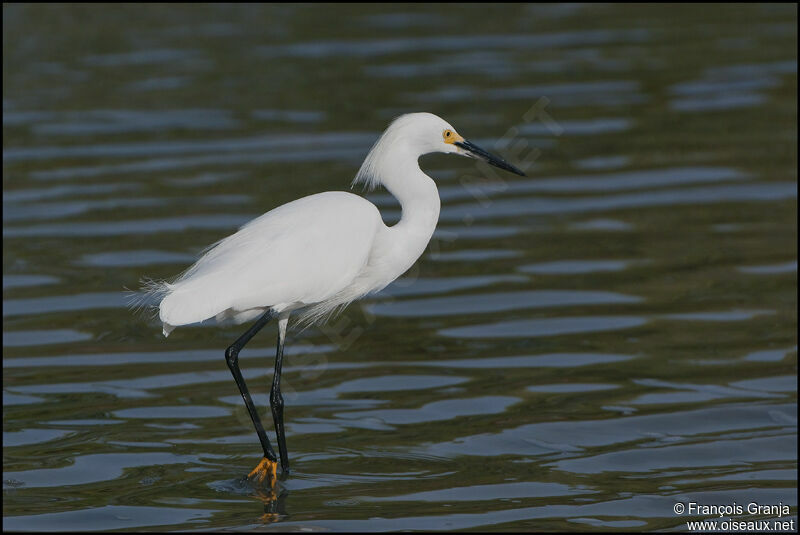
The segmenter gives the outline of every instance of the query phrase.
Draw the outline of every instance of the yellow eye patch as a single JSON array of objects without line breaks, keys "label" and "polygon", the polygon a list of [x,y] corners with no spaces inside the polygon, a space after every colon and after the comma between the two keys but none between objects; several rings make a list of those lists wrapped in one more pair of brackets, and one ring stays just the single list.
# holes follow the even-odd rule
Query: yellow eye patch
[{"label": "yellow eye patch", "polygon": [[443,133],[443,139],[445,143],[452,144],[464,141],[464,138],[458,134],[454,131],[449,129],[445,129]]}]

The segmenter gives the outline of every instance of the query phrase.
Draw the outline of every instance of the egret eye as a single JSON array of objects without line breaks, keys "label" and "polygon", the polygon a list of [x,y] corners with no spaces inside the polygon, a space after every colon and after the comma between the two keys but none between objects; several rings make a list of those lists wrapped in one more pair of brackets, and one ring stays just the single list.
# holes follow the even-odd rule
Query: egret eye
[{"label": "egret eye", "polygon": [[445,129],[442,133],[442,139],[444,143],[452,145],[458,142],[463,141],[463,139],[458,133],[451,129]]}]

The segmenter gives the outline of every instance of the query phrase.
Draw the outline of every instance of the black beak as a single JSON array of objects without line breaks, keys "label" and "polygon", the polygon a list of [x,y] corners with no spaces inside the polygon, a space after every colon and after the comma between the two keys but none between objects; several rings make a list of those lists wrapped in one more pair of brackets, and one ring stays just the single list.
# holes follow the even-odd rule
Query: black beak
[{"label": "black beak", "polygon": [[494,166],[511,172],[521,176],[526,176],[525,173],[502,159],[477,146],[469,141],[466,140],[453,143],[459,147],[467,151],[468,155],[481,159]]}]

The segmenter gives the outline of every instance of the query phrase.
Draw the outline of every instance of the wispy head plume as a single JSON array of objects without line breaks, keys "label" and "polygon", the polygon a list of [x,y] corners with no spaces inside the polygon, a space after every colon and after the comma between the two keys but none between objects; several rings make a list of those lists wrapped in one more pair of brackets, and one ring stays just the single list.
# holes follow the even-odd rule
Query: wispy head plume
[{"label": "wispy head plume", "polygon": [[362,185],[364,191],[370,191],[374,190],[381,185],[381,173],[380,164],[387,162],[387,155],[390,151],[392,146],[396,144],[404,135],[404,126],[412,121],[414,116],[421,115],[418,113],[408,113],[395,118],[374,144],[365,159],[351,184],[351,188]]}]

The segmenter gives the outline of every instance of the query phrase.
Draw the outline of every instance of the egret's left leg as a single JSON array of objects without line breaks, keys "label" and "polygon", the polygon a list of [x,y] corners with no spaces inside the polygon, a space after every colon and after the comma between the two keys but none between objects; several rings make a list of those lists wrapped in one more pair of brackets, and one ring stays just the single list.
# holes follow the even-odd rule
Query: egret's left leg
[{"label": "egret's left leg", "polygon": [[238,361],[240,350],[276,315],[269,308],[256,322],[253,326],[228,347],[225,353],[226,362],[235,380],[255,428],[263,449],[264,457],[256,468],[249,474],[248,478],[260,484],[267,480],[274,486],[277,464],[277,457],[272,448],[260,420],[258,413],[248,390],[240,369]]},{"label": "egret's left leg", "polygon": [[288,315],[279,319],[278,326],[278,337],[275,361],[275,368],[270,395],[270,404],[276,432],[282,472],[285,474],[289,474],[289,465],[288,456],[285,439],[284,424],[284,415],[283,413],[284,403],[280,388],[280,384],[285,337],[288,320]]}]

